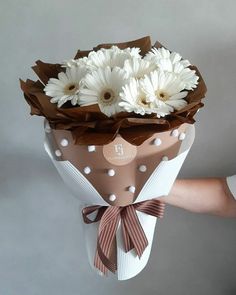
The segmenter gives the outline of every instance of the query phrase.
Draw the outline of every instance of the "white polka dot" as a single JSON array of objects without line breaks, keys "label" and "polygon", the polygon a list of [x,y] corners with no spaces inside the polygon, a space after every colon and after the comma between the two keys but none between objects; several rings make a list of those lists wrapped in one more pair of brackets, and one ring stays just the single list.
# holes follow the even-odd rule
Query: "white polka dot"
[{"label": "white polka dot", "polygon": [[163,156],[162,159],[162,161],[168,161],[168,157],[167,156]]},{"label": "white polka dot", "polygon": [[115,174],[115,170],[113,169],[109,169],[107,172],[108,175],[110,176],[114,176]]},{"label": "white polka dot", "polygon": [[65,147],[68,146],[69,143],[67,139],[63,138],[65,139],[60,140],[62,141],[60,142],[61,146]]},{"label": "white polka dot", "polygon": [[94,152],[96,149],[95,145],[89,145],[88,148],[88,152]]},{"label": "white polka dot", "polygon": [[97,269],[96,268],[96,272],[99,273],[97,274],[103,277],[106,275],[101,271]]},{"label": "white polka dot", "polygon": [[84,173],[86,174],[90,174],[91,172],[91,168],[88,166],[87,165],[84,169]]},{"label": "white polka dot", "polygon": [[55,153],[56,156],[59,157],[62,155],[61,151],[60,150],[56,150]]},{"label": "white polka dot", "polygon": [[116,200],[116,196],[114,194],[110,194],[112,195],[109,195],[109,200],[113,202],[114,201]]},{"label": "white polka dot", "polygon": [[46,122],[45,127],[45,131],[46,133],[50,133],[51,132],[51,128],[48,122]]},{"label": "white polka dot", "polygon": [[186,135],[185,133],[180,133],[179,137],[179,141],[180,139],[181,141],[185,139]]},{"label": "white polka dot", "polygon": [[129,186],[129,189],[128,187],[129,192],[134,193],[136,188],[134,187],[136,186]]},{"label": "white polka dot", "polygon": [[139,167],[139,171],[142,172],[146,172],[147,168],[146,165],[140,165]]},{"label": "white polka dot", "polygon": [[162,144],[162,140],[160,138],[156,138],[153,142],[154,145],[156,146],[160,146]]},{"label": "white polka dot", "polygon": [[174,129],[173,131],[172,129],[171,136],[176,137],[178,137],[179,133],[178,129]]}]

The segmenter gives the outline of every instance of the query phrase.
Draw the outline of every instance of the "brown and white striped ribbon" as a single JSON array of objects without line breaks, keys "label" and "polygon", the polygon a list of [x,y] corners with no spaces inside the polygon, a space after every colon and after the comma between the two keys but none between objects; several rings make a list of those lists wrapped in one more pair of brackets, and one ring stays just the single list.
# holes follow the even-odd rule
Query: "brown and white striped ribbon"
[{"label": "brown and white striped ribbon", "polygon": [[[117,269],[116,255],[112,255],[116,246],[116,233],[120,220],[121,222],[121,226],[125,252],[135,249],[138,256],[141,257],[148,244],[147,238],[138,218],[136,211],[139,211],[158,218],[163,218],[164,212],[165,204],[156,199],[152,199],[123,207],[113,206],[102,206],[96,205],[83,208],[82,213],[85,224],[89,224],[100,221],[97,240],[97,248],[94,261],[95,267],[100,270],[103,274],[107,274],[108,270],[115,273]],[[94,219],[91,219],[87,216],[97,211],[97,213]]]}]

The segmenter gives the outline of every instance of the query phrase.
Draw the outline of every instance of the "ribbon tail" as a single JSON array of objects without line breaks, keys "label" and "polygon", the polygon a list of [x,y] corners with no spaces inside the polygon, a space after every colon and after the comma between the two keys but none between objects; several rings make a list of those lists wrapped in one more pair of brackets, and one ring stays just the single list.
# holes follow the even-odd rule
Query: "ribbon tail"
[{"label": "ribbon tail", "polygon": [[120,207],[108,207],[101,219],[100,225],[99,226],[99,230],[97,242],[97,249],[94,263],[95,267],[99,269],[102,273],[106,274],[108,269],[109,270],[114,273],[115,273],[117,269],[117,260],[116,256],[112,255],[112,246],[114,245],[116,237],[116,233],[118,226],[120,218]]},{"label": "ribbon tail", "polygon": [[124,248],[126,253],[130,251],[130,250],[134,248],[134,246],[130,237],[124,221],[123,215],[122,214],[121,223],[122,236],[123,238]]},{"label": "ribbon tail", "polygon": [[141,257],[148,244],[148,242],[147,238],[138,218],[137,214],[133,205],[124,208],[122,212],[122,216],[123,226],[122,230],[125,247],[125,251],[127,252],[134,248],[139,258]]}]

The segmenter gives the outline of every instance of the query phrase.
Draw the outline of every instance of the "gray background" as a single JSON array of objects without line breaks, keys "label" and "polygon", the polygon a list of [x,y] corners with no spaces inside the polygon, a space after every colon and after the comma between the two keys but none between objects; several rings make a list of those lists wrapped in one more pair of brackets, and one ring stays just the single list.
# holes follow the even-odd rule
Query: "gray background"
[{"label": "gray background", "polygon": [[236,90],[236,34],[235,1],[206,1],[200,0],[172,1],[168,0],[84,1],[74,0],[64,1],[0,0],[0,56],[1,60],[0,151],[0,295],[41,295],[134,294],[138,295],[145,294],[213,294],[236,295],[236,264],[235,251],[236,245],[235,220],[226,219],[189,213],[179,209],[168,207],[166,217],[161,223],[158,229],[149,263],[143,272],[132,280],[121,282],[103,279],[91,272],[87,259],[79,222],[78,204],[62,182],[43,148],[42,118],[29,116],[29,109],[24,100],[19,87],[18,78],[36,78],[29,67],[39,58],[51,62],[57,62],[72,57],[78,48],[88,49],[99,43],[131,40],[150,34],[153,41],[158,40],[173,50],[179,52],[198,66],[209,87],[204,109],[199,112],[196,125],[197,133],[194,145],[181,171],[181,177],[215,176],[229,175],[235,173],[236,165],[235,151],[236,143],[235,128]]}]

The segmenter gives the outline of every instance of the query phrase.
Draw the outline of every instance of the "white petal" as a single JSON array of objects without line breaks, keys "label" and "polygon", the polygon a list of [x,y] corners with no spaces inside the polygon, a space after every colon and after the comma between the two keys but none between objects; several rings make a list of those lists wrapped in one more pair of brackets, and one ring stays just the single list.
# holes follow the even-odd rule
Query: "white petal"
[{"label": "white petal", "polygon": [[170,97],[170,100],[174,100],[181,99],[187,96],[188,92],[187,91],[183,91],[178,93],[177,93]]},{"label": "white petal", "polygon": [[177,99],[179,100],[168,100],[166,103],[171,106],[175,108],[173,109],[179,110],[186,106],[187,104],[187,102],[186,101],[182,99]]}]

